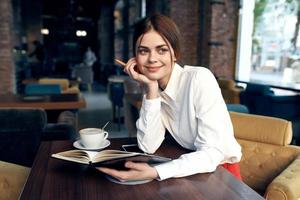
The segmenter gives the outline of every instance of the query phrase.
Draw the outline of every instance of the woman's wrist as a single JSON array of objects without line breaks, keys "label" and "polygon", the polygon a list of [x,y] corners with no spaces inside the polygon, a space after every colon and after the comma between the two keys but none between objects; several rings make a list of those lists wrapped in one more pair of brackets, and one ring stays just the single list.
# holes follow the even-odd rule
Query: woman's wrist
[{"label": "woman's wrist", "polygon": [[155,167],[151,167],[152,173],[152,178],[154,179],[158,179],[159,177],[158,173]]},{"label": "woman's wrist", "polygon": [[158,84],[157,82],[153,82],[153,83],[146,84],[146,91],[147,89],[146,98],[149,99],[154,99],[159,97],[159,89]]}]

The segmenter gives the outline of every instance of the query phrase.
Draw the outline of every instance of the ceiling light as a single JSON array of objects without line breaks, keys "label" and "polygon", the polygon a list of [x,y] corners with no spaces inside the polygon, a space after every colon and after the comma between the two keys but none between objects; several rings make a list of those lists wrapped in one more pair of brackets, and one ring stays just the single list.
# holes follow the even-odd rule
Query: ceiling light
[{"label": "ceiling light", "polygon": [[77,30],[76,32],[76,36],[79,37],[83,37],[87,36],[87,32],[84,30]]},{"label": "ceiling light", "polygon": [[41,34],[45,35],[49,35],[49,29],[44,28],[42,29],[41,30]]}]

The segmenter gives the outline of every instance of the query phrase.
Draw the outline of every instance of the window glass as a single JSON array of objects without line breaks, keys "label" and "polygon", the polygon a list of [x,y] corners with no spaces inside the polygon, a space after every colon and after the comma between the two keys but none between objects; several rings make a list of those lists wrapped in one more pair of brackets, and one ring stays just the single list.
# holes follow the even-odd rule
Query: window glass
[{"label": "window glass", "polygon": [[[268,83],[277,85],[286,84],[293,86],[300,84],[300,40],[299,35],[300,13],[300,4],[298,0],[252,0],[248,1],[243,1],[242,7],[243,11],[240,15],[240,20],[248,12],[244,12],[246,6],[250,6],[254,4],[254,8],[249,12],[251,16],[247,18],[249,22],[240,23],[240,36],[239,43],[252,43],[247,45],[251,48],[251,55],[242,56],[246,51],[240,45],[237,66],[239,71],[247,71],[248,76],[245,81],[254,81]],[[253,24],[251,39],[246,41],[247,37],[243,36],[242,31],[247,24]],[[241,79],[241,74],[237,74],[237,80]],[[250,62],[244,61],[244,58],[250,59]]]},{"label": "window glass", "polygon": [[252,41],[251,70],[250,78],[265,81],[271,81],[279,83],[282,82],[287,83],[300,82],[299,69],[300,71],[300,51],[299,30],[299,4],[297,0],[260,0],[255,2]]}]

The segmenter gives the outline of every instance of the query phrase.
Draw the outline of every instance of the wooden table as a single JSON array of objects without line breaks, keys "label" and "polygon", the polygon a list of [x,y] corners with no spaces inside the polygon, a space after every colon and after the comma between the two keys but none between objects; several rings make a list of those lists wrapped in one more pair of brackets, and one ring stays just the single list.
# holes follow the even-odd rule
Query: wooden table
[{"label": "wooden table", "polygon": [[59,94],[40,96],[16,95],[12,94],[8,94],[6,95],[0,95],[0,107],[25,107],[38,108],[42,108],[46,110],[60,110],[77,109],[86,107],[86,103],[85,100],[81,94]]},{"label": "wooden table", "polygon": [[124,83],[124,80],[128,79],[130,77],[126,75],[113,75],[109,77],[108,78],[108,82],[111,83]]},{"label": "wooden table", "polygon": [[[62,151],[72,149],[72,142],[68,141],[55,141],[51,142],[43,142],[40,147],[26,184],[20,198],[21,200],[28,199],[50,200],[57,199],[61,200],[66,199],[70,199],[82,200],[86,199],[93,200],[113,200],[126,199],[130,200],[141,199],[174,199],[178,200],[182,199],[186,200],[205,199],[228,199],[232,200],[249,199],[254,200],[263,198],[245,184],[236,179],[224,169],[220,167],[213,173],[199,174],[182,178],[173,178],[162,181],[154,181],[145,184],[132,186],[128,185],[121,185],[108,181],[102,173],[88,166],[50,158],[50,154]],[[174,144],[173,142],[165,142],[157,152],[158,155],[167,156],[172,158],[176,158],[187,151]],[[131,144],[135,139],[124,138],[122,139],[111,139],[111,146],[108,148],[116,149],[120,149],[121,144]]]}]

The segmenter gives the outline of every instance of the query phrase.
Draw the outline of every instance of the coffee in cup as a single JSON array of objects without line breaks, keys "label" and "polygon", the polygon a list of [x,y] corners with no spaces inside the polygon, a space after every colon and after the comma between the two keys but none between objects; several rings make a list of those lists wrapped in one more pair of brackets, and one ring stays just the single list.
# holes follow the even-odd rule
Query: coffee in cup
[{"label": "coffee in cup", "polygon": [[86,128],[79,130],[81,141],[84,147],[89,148],[96,148],[94,149],[101,147],[108,136],[108,132],[105,131],[105,130],[98,128]]}]

